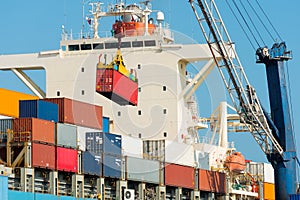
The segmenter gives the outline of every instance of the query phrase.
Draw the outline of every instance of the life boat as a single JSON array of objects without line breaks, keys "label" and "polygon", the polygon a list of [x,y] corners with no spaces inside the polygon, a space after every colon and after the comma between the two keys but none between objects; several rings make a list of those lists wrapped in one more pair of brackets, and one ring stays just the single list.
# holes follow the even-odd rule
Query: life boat
[{"label": "life boat", "polygon": [[235,152],[226,157],[225,163],[225,167],[227,167],[230,172],[235,172],[239,173],[245,170],[246,166],[246,164],[244,156],[239,152]]},{"label": "life boat", "polygon": [[138,81],[135,74],[133,70],[129,71],[125,67],[120,49],[119,48],[112,62],[107,65],[103,64],[100,60],[100,55],[99,60],[97,65],[96,84],[96,92],[117,103],[121,105],[131,105],[136,106],[138,102]]}]

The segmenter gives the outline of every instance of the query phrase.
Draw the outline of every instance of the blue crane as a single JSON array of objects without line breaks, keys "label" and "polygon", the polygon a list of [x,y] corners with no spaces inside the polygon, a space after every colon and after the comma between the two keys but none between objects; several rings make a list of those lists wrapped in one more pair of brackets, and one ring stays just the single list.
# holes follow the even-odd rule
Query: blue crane
[{"label": "blue crane", "polygon": [[[290,59],[290,52],[286,51],[285,43],[275,44],[270,50],[267,48],[259,48],[256,54],[258,63],[264,63],[266,66],[268,82],[271,113],[271,117],[269,117],[262,107],[254,89],[250,84],[235,50],[234,44],[231,40],[214,0],[188,0],[196,17],[198,23],[209,47],[227,90],[235,108],[240,117],[241,121],[247,124],[250,132],[263,151],[274,168],[275,180],[276,199],[288,199],[290,194],[295,194],[298,186],[296,172],[297,158],[289,105],[288,92],[286,84],[284,67],[283,62]],[[217,60],[217,54],[221,56],[221,60]],[[200,8],[201,15],[197,14]]]}]

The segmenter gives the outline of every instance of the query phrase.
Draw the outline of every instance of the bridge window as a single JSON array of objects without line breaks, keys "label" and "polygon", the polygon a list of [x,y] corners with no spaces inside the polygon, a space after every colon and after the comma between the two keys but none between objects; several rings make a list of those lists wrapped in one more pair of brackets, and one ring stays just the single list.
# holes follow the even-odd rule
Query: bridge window
[{"label": "bridge window", "polygon": [[105,43],[105,49],[113,49],[118,48],[118,43]]},{"label": "bridge window", "polygon": [[69,51],[79,51],[79,45],[69,45],[68,48]]},{"label": "bridge window", "polygon": [[93,45],[93,49],[103,49],[104,47],[103,43],[94,43]]},{"label": "bridge window", "polygon": [[151,46],[156,46],[156,44],[155,40],[147,40],[149,41],[145,41],[145,45],[146,47]]},{"label": "bridge window", "polygon": [[132,47],[143,47],[143,41],[133,41],[132,43]]},{"label": "bridge window", "polygon": [[91,50],[91,44],[81,44],[81,50]]},{"label": "bridge window", "polygon": [[129,42],[122,42],[121,44],[121,48],[130,48],[131,47],[131,43]]}]

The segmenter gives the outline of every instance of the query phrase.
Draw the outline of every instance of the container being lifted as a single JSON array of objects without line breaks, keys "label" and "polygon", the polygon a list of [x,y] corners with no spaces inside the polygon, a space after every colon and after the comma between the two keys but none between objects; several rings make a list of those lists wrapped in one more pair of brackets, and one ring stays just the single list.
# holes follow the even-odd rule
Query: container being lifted
[{"label": "container being lifted", "polygon": [[100,94],[113,101],[121,105],[131,105],[136,106],[138,102],[138,81],[132,69],[129,73],[124,64],[122,54],[119,48],[112,62],[106,65],[100,62],[101,54],[99,57],[99,61],[97,65],[96,84],[96,91]]}]

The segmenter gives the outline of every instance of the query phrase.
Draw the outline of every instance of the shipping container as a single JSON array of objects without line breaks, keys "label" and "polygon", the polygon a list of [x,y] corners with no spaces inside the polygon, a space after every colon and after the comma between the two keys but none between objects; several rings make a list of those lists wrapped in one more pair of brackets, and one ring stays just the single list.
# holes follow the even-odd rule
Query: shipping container
[{"label": "shipping container", "polygon": [[105,154],[120,155],[122,154],[122,136],[120,135],[109,133],[103,133],[104,137],[104,141],[103,150]]},{"label": "shipping container", "polygon": [[7,200],[8,198],[8,177],[6,176],[1,176],[0,174],[0,199],[3,200]]},{"label": "shipping container", "polygon": [[157,160],[163,162],[165,162],[165,140],[145,140],[147,141],[143,141],[143,157],[150,160]]},{"label": "shipping container", "polygon": [[90,128],[79,126],[77,126],[77,143],[79,150],[84,151],[86,151],[86,135],[89,131],[90,133],[93,132],[101,132],[101,130],[97,129]]},{"label": "shipping container", "polygon": [[110,129],[108,128],[110,128],[110,124],[109,119],[108,117],[103,117],[103,123],[102,121],[103,125],[103,132],[106,133],[110,133]]},{"label": "shipping container", "polygon": [[122,160],[121,156],[119,155],[115,155],[103,154],[103,176],[106,177],[117,178],[121,178]]},{"label": "shipping container", "polygon": [[77,149],[77,126],[68,124],[57,123],[56,126],[56,138],[57,146],[70,147],[75,149],[76,147]]},{"label": "shipping container", "polygon": [[88,151],[84,151],[86,152],[83,152],[83,159],[82,163],[83,167],[83,173],[85,174],[101,176],[102,174],[102,164],[103,160],[102,159],[102,155],[96,155]]},{"label": "shipping container", "polygon": [[252,176],[260,181],[268,183],[275,183],[274,170],[271,164],[269,163],[261,163],[253,162],[249,162],[247,163],[246,164],[246,172],[249,172]]},{"label": "shipping container", "polygon": [[0,119],[0,133],[5,133],[9,130],[13,130],[13,119]]},{"label": "shipping container", "polygon": [[56,149],[57,154],[57,158],[56,162],[57,170],[62,171],[71,172],[75,172],[75,174],[78,170],[78,154],[77,150],[72,149],[68,148],[58,147]]},{"label": "shipping container", "polygon": [[56,157],[55,146],[53,146],[42,144],[36,143],[32,143],[32,166],[35,167],[51,169],[55,170],[53,169],[57,168],[55,167]]},{"label": "shipping container", "polygon": [[225,173],[222,173],[214,171],[205,170],[199,169],[198,174],[199,172],[199,190],[202,191],[212,192],[224,194],[226,190],[226,177]]},{"label": "shipping container", "polygon": [[122,135],[122,151],[124,156],[127,156],[141,158],[143,157],[143,143],[142,139],[138,138],[134,138],[126,135]]},{"label": "shipping container", "polygon": [[26,192],[16,191],[12,190],[8,190],[8,200],[35,200],[34,195],[34,193]]},{"label": "shipping container", "polygon": [[137,82],[132,80],[119,72],[113,69],[97,69],[96,84],[96,91],[100,94],[101,94],[107,98],[121,105],[132,105],[136,106],[138,101],[138,84]]},{"label": "shipping container", "polygon": [[103,152],[103,133],[101,132],[87,132],[86,135],[86,150],[98,155],[102,154]]},{"label": "shipping container", "polygon": [[14,141],[18,141],[22,142],[27,141],[33,141],[52,144],[55,144],[55,123],[50,121],[34,118],[18,118],[13,120]]},{"label": "shipping container", "polygon": [[19,103],[19,117],[22,118],[37,118],[51,121],[56,122],[58,121],[58,105],[53,103],[40,100],[20,100]]},{"label": "shipping container", "polygon": [[160,180],[160,162],[155,160],[150,160],[132,157],[127,156],[125,157],[126,167],[126,179],[128,180],[145,182],[150,183],[158,184]]},{"label": "shipping container", "polygon": [[96,154],[105,153],[105,154],[118,155],[120,156],[122,153],[122,139],[121,135],[118,135],[109,133],[95,132],[88,132],[86,135],[86,148],[87,150]]},{"label": "shipping container", "polygon": [[264,200],[275,200],[275,185],[272,183],[263,183],[263,188]]},{"label": "shipping container", "polygon": [[73,100],[66,98],[48,98],[42,100],[58,104],[59,122],[64,123],[73,124],[81,126],[93,128],[102,130],[102,107],[100,106],[90,104],[75,100]]},{"label": "shipping container", "polygon": [[289,196],[289,200],[300,200],[300,194],[293,194]]},{"label": "shipping container", "polygon": [[19,101],[22,100],[29,100],[38,99],[38,97],[36,96],[26,94],[0,88],[0,114],[16,118],[19,117]]},{"label": "shipping container", "polygon": [[195,185],[195,169],[192,167],[185,166],[167,163],[166,162],[164,170],[165,176],[165,185],[170,186],[171,186],[194,189]]}]

